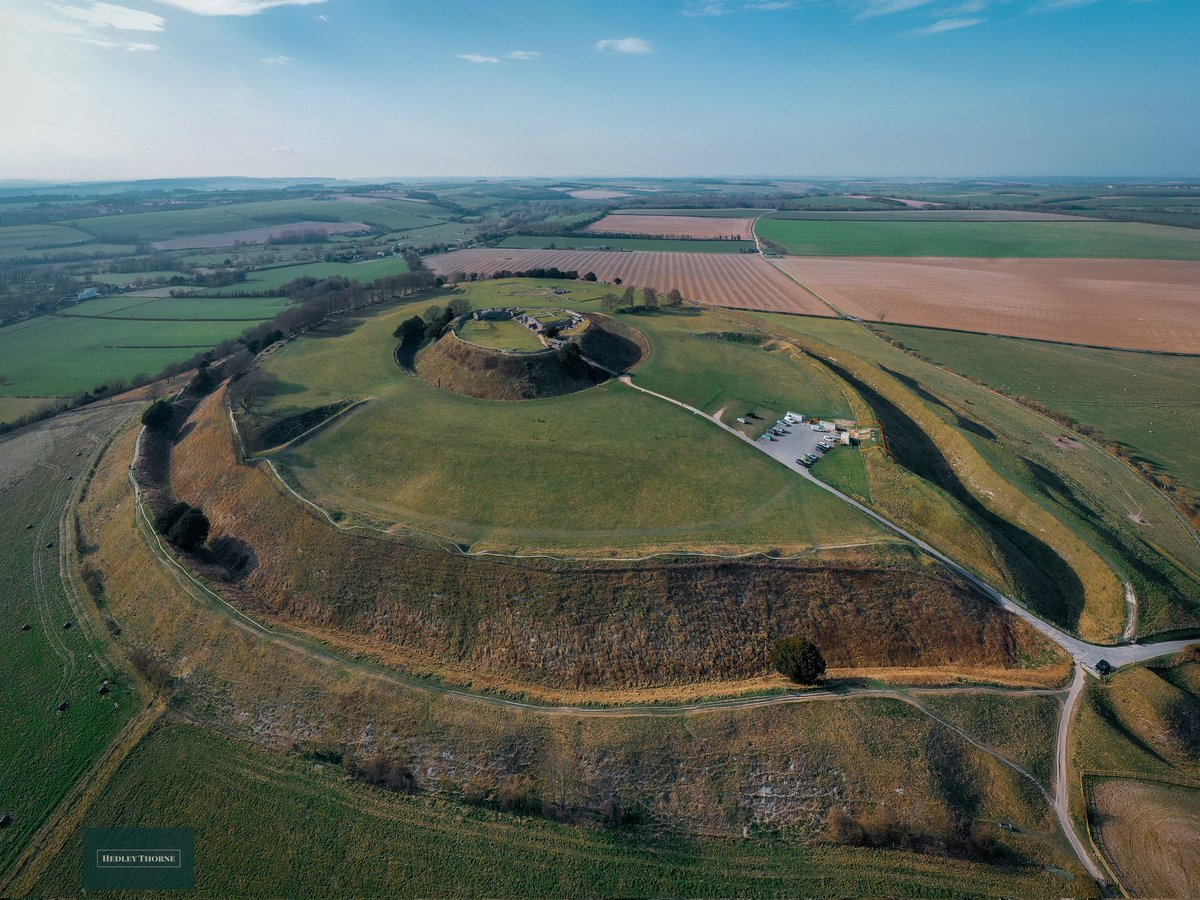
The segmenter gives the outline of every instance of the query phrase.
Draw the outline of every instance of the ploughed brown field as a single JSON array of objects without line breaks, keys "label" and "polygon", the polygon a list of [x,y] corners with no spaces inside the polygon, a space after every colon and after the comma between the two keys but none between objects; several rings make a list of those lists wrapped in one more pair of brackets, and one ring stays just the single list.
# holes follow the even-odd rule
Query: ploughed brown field
[{"label": "ploughed brown field", "polygon": [[690,216],[621,214],[617,215],[608,215],[586,227],[584,231],[600,234],[630,234],[670,238],[725,239],[753,240],[753,218],[733,218]]},{"label": "ploughed brown field", "polygon": [[624,285],[655,288],[663,292],[677,287],[685,298],[710,305],[826,316],[833,315],[830,309],[757,254],[732,254],[514,249],[487,248],[462,250],[428,257],[426,262],[436,274],[447,275],[455,272],[478,273],[488,277],[501,270],[517,271],[554,267],[565,271],[594,272],[602,282],[620,277]]},{"label": "ploughed brown field", "polygon": [[919,325],[1101,346],[1200,354],[1200,262],[1168,260],[1069,259],[861,258],[788,257],[776,261],[782,268],[843,312],[870,321]]}]

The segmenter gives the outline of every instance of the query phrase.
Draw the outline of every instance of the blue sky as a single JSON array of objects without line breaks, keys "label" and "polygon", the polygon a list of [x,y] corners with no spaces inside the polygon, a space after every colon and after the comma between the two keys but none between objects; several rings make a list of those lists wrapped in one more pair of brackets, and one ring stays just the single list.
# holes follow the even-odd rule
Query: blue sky
[{"label": "blue sky", "polygon": [[85,179],[239,174],[293,176],[584,175],[1200,175],[1200,0],[552,0],[120,0],[0,0],[0,80],[8,97],[0,137],[0,177]]}]

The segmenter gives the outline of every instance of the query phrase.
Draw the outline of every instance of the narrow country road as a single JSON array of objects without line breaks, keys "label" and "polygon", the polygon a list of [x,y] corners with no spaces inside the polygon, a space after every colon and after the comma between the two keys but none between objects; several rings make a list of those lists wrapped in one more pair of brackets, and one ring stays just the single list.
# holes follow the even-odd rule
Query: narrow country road
[{"label": "narrow country road", "polygon": [[1041,618],[925,542],[865,505],[818,479],[804,466],[772,453],[769,445],[753,440],[730,426],[697,408],[663,394],[638,386],[627,373],[619,378],[620,382],[636,390],[677,406],[705,419],[778,462],[819,488],[833,495],[897,534],[971,583],[1006,610],[1018,616],[1068,652],[1082,667],[1093,674],[1098,674],[1097,665],[1103,659],[1116,668],[1176,653],[1200,642],[1197,638],[1143,645],[1133,644],[1116,646],[1095,645],[1076,638]]},{"label": "narrow country road", "polygon": [[1069,841],[1076,855],[1092,877],[1104,888],[1106,884],[1105,877],[1084,847],[1071,820],[1069,805],[1069,730],[1074,717],[1075,709],[1085,683],[1083,667],[1077,664],[1072,683],[1060,713],[1056,746],[1055,794],[1053,804],[1062,829]]}]

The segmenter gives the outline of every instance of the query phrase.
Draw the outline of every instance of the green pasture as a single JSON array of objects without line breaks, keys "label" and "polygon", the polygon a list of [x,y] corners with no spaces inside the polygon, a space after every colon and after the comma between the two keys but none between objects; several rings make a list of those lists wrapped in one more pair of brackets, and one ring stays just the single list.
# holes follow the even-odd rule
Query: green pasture
[{"label": "green pasture", "polygon": [[547,349],[532,331],[516,321],[510,320],[466,320],[458,329],[458,334],[463,340],[485,347],[504,351],[535,352]]},{"label": "green pasture", "polygon": [[[4,690],[0,690],[0,772],[0,810],[12,816],[11,826],[0,830],[0,875],[5,871],[46,817],[141,704],[108,660],[102,640],[80,621],[68,601],[59,571],[60,524],[68,498],[86,472],[87,455],[123,412],[107,408],[58,418],[55,423],[0,440],[4,477],[0,479],[0,599],[0,652],[4,660]],[[112,680],[115,688],[105,696],[97,692],[103,678]]]},{"label": "green pasture", "polygon": [[71,396],[119,378],[129,379],[138,374],[155,375],[168,364],[181,361],[274,316],[286,303],[279,298],[224,300],[138,297],[123,295],[88,301],[70,309],[70,315],[41,316],[0,329],[0,358],[6,383],[0,385],[0,396]]},{"label": "green pasture", "polygon": [[103,284],[127,284],[139,281],[152,281],[158,278],[170,279],[176,276],[187,278],[186,273],[170,270],[161,270],[159,271],[137,272],[120,272],[88,273],[92,282]]},{"label": "green pasture", "polygon": [[942,256],[946,257],[1133,258],[1200,260],[1200,231],[1141,223],[1075,222],[839,222],[768,218],[757,222],[758,236],[784,247],[788,254],[822,256]]},{"label": "green pasture", "polygon": [[811,469],[817,478],[849,495],[868,503],[871,499],[870,487],[859,449],[838,446],[823,456]]},{"label": "green pasture", "polygon": [[617,251],[735,253],[754,249],[756,245],[753,241],[727,240],[645,238],[618,238],[570,234],[551,236],[517,235],[506,238],[497,246],[501,248],[540,249],[552,248],[561,249],[610,249]]},{"label": "green pasture", "polygon": [[365,284],[386,277],[402,274],[408,271],[408,266],[402,257],[388,256],[355,263],[322,262],[310,262],[293,265],[264,268],[250,271],[244,281],[220,287],[200,289],[207,296],[235,296],[240,294],[276,291],[282,286],[298,278],[307,277],[320,279],[338,276],[347,278]]},{"label": "green pasture", "polygon": [[110,243],[98,243],[92,235],[78,229],[61,225],[21,225],[0,227],[0,260],[14,259],[28,257],[53,259],[66,258],[81,254],[88,257],[104,255],[129,255],[135,248],[124,244]]},{"label": "green pasture", "polygon": [[[343,325],[295,342],[265,363],[265,370],[279,379],[279,392],[266,417],[277,418],[350,397],[373,398],[351,415],[281,454],[278,461],[305,493],[334,508],[474,542],[511,547],[582,547],[809,546],[877,536],[879,528],[760,453],[682,410],[614,382],[564,397],[514,403],[478,400],[440,390],[419,378],[402,374],[392,359],[394,327],[430,301],[370,313],[350,331]],[[785,406],[820,397],[837,402],[836,390],[807,364],[789,362],[783,355],[725,345],[688,332],[720,329],[722,322],[698,316],[621,316],[646,334],[655,350],[637,376],[640,384],[671,389],[692,382],[682,398],[712,402],[722,385],[731,403],[766,399]],[[460,293],[477,308],[531,300],[564,282],[509,281],[472,284]],[[552,300],[575,309],[598,309],[577,283],[567,283],[576,294]],[[688,379],[688,352],[705,359],[702,377]],[[787,379],[787,387],[756,383],[756,373]]]},{"label": "green pasture", "polygon": [[72,221],[72,226],[101,240],[146,242],[246,230],[266,226],[278,226],[307,220],[360,222],[384,227],[390,230],[406,229],[435,223],[448,217],[448,213],[436,206],[396,200],[387,200],[376,203],[359,203],[346,200],[324,200],[298,198],[155,212],[84,218]]},{"label": "green pasture", "polygon": [[1200,491],[1200,357],[1086,348],[1026,340],[927,329],[889,326],[880,330],[916,352],[956,372],[973,377],[1009,396],[1030,398],[1097,429],[1102,435],[1127,447],[1131,453],[1187,485],[1196,496]]},{"label": "green pasture", "polygon": [[833,846],[807,846],[760,838],[701,838],[579,827],[383,791],[349,781],[340,765],[273,753],[183,724],[154,730],[132,754],[33,887],[36,896],[75,896],[81,890],[82,827],[196,827],[196,895],[200,897],[257,896],[570,896],[683,897],[738,896],[1048,897],[1071,893],[1071,882],[1035,864],[1002,868],[931,855]]}]

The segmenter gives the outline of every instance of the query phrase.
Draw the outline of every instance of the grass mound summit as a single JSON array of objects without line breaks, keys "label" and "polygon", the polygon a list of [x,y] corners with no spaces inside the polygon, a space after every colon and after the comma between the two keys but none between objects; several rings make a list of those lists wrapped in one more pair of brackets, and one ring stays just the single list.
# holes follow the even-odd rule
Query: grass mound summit
[{"label": "grass mound summit", "polygon": [[415,370],[424,379],[437,387],[478,399],[517,401],[553,397],[573,393],[601,383],[612,376],[604,369],[619,372],[641,360],[645,344],[634,331],[609,320],[593,315],[579,333],[566,338],[557,346],[534,352],[507,352],[465,340],[452,329],[418,355]]}]

